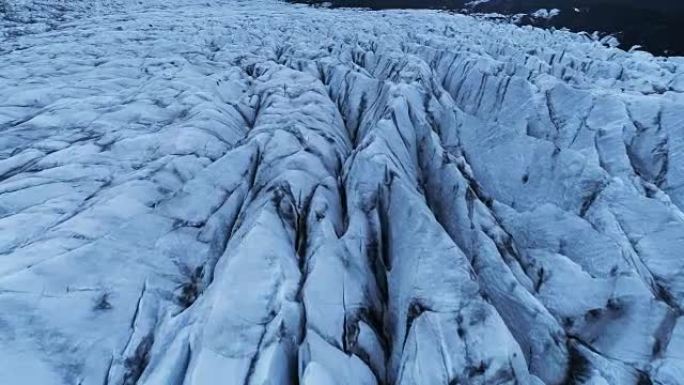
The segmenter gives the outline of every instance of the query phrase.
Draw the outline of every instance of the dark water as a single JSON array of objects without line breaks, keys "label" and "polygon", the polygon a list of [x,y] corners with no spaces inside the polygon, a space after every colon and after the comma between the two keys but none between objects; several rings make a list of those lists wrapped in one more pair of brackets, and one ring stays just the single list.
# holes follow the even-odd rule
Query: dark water
[{"label": "dark water", "polygon": [[574,31],[598,31],[603,34],[614,34],[621,41],[621,48],[628,49],[635,45],[640,45],[645,50],[657,55],[684,55],[684,0],[494,0],[472,7],[466,7],[467,0],[311,0],[290,0],[296,2],[312,4],[329,3],[336,7],[362,7],[374,9],[401,8],[421,8],[444,9],[467,13],[472,12],[493,12],[509,15],[521,13],[529,14],[540,8],[557,8],[562,12],[549,20],[524,16],[519,22],[542,27],[567,28]]}]

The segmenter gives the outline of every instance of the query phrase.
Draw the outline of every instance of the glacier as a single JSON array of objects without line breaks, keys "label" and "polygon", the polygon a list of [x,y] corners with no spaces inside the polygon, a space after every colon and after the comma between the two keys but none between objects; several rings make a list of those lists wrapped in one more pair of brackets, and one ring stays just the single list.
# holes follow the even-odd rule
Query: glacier
[{"label": "glacier", "polygon": [[0,385],[271,385],[645,384],[684,384],[684,60],[606,46],[584,34],[516,26],[436,11],[324,9],[270,0],[97,0],[6,0],[2,5],[0,66]]}]

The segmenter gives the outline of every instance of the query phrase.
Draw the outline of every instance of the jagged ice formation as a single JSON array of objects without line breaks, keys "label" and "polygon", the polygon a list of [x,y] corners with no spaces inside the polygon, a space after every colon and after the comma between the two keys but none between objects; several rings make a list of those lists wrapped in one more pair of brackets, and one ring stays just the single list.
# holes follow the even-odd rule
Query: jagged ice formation
[{"label": "jagged ice formation", "polygon": [[[578,384],[682,384],[684,374],[684,60],[608,48],[581,35],[513,26],[431,11],[367,11],[316,9],[267,0],[198,2],[177,0],[166,2],[110,2],[98,7],[68,7],[61,23],[23,25],[19,16],[4,24],[0,52],[0,384],[162,385],[271,384],[333,385]],[[32,18],[40,20],[44,8],[34,6]]]}]

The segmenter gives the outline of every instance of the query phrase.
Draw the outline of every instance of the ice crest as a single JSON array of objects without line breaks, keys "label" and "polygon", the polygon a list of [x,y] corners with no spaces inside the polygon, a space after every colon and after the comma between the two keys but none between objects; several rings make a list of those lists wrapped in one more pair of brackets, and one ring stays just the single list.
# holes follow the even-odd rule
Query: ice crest
[{"label": "ice crest", "polygon": [[2,26],[0,59],[0,384],[51,385],[93,384],[126,385],[301,384],[309,385],[566,384],[678,384],[684,376],[684,258],[684,61],[611,48],[585,35],[514,26],[434,11],[376,11],[316,8],[267,0],[65,2],[56,23],[55,4],[33,0]]}]

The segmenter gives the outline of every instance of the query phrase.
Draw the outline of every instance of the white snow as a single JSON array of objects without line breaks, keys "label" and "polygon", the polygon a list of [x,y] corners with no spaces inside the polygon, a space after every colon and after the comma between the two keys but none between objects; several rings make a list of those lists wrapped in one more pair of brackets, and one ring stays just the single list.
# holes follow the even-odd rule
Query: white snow
[{"label": "white snow", "polygon": [[234,384],[380,385],[491,384],[679,384],[684,370],[684,258],[684,60],[618,50],[611,39],[504,24],[433,11],[378,11],[314,8],[272,0],[68,1],[12,1],[0,27],[0,351],[0,384],[52,385],[95,384],[195,385]]},{"label": "white snow", "polygon": [[541,8],[530,14],[532,16],[537,18],[550,19],[560,14],[560,10],[556,8],[550,9],[550,10],[545,8]]}]

